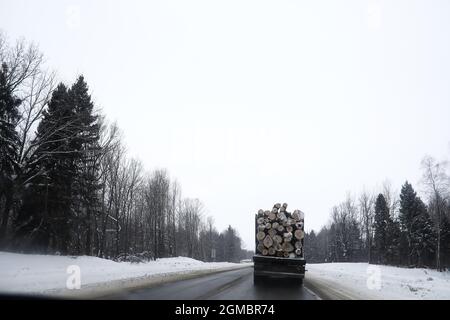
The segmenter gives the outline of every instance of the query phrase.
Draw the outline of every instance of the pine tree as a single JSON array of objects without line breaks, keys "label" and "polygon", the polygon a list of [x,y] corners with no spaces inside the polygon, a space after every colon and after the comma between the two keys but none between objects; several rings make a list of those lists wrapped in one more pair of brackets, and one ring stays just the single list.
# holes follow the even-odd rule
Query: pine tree
[{"label": "pine tree", "polygon": [[85,243],[80,245],[82,251],[86,254],[92,254],[92,233],[93,217],[99,201],[97,197],[97,193],[99,186],[97,177],[99,169],[98,155],[100,150],[99,141],[99,131],[98,116],[94,114],[94,106],[88,91],[88,87],[83,76],[80,76],[70,89],[68,93],[69,101],[76,115],[76,123],[74,127],[76,131],[76,136],[72,141],[71,149],[79,151],[76,161],[76,170],[74,190],[74,196],[80,201],[75,211],[77,214],[78,225],[81,226],[77,234],[85,239]]},{"label": "pine tree", "polygon": [[[21,100],[14,96],[7,82],[8,67],[5,63],[0,68],[0,208],[2,208],[2,212],[0,230],[0,242],[5,237],[11,209],[13,201],[14,176],[16,175],[19,168],[16,164],[19,140],[16,128],[18,122],[20,118],[18,108],[21,104]],[[3,209],[1,205],[4,200]]]},{"label": "pine tree", "polygon": [[19,239],[27,239],[42,250],[53,249],[64,253],[68,252],[70,241],[71,226],[73,221],[72,202],[72,190],[76,173],[75,159],[77,158],[77,150],[73,149],[73,140],[75,136],[75,112],[69,103],[67,89],[64,84],[59,84],[54,92],[37,130],[37,135],[33,142],[37,147],[32,160],[33,166],[32,170],[35,177],[25,195],[26,200],[20,212],[17,223],[17,234]]},{"label": "pine tree", "polygon": [[433,227],[433,223],[426,206],[422,200],[417,196],[418,207],[420,211],[419,222],[419,228],[417,236],[418,240],[419,252],[419,263],[418,263],[420,267],[425,265],[432,267],[434,259],[434,255],[436,251],[436,236],[435,231]]},{"label": "pine tree", "polygon": [[385,197],[381,194],[379,194],[376,200],[375,206],[374,225],[374,244],[379,263],[386,264],[387,262],[387,256],[389,244],[388,233],[387,229],[390,222],[389,209]]},{"label": "pine tree", "polygon": [[441,244],[442,260],[442,266],[444,269],[450,267],[450,205],[447,209],[447,215],[445,215],[442,222],[441,234],[441,238],[442,246]]},{"label": "pine tree", "polygon": [[310,263],[314,263],[321,262],[319,257],[318,244],[317,237],[313,229],[310,233],[306,233],[305,236],[305,252],[304,254],[306,258]]},{"label": "pine tree", "polygon": [[387,250],[386,257],[388,264],[392,264],[399,265],[401,262],[400,254],[401,242],[401,232],[400,225],[399,221],[397,221],[390,217],[387,224],[386,234],[387,236]]},{"label": "pine tree", "polygon": [[432,223],[425,205],[422,200],[418,197],[411,184],[407,182],[402,186],[400,197],[400,213],[399,217],[401,225],[402,231],[405,232],[405,236],[407,243],[407,257],[408,265],[414,265],[415,266],[422,265],[429,255],[432,255],[433,249],[432,243],[430,243],[434,238],[432,227]]}]

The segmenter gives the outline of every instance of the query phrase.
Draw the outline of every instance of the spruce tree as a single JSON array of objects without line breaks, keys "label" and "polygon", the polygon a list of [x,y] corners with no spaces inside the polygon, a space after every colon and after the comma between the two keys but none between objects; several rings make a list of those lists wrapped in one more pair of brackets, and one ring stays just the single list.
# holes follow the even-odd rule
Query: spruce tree
[{"label": "spruce tree", "polygon": [[407,242],[407,257],[408,265],[421,266],[427,259],[427,257],[433,254],[433,246],[431,242],[434,238],[432,227],[432,223],[424,203],[417,195],[410,183],[406,182],[402,187],[400,197],[400,213],[399,217],[402,229],[405,233],[405,237]]},{"label": "spruce tree", "polygon": [[37,130],[37,135],[33,142],[37,147],[32,160],[34,178],[25,195],[26,200],[18,217],[18,228],[17,233],[19,238],[27,238],[42,250],[56,250],[62,253],[67,253],[70,244],[71,228],[73,222],[72,201],[72,190],[76,173],[75,160],[77,156],[77,151],[73,149],[72,141],[75,136],[75,113],[68,101],[68,94],[66,86],[60,83],[54,92]]},{"label": "spruce tree", "polygon": [[389,209],[385,197],[381,194],[379,194],[376,200],[375,206],[374,225],[374,244],[377,256],[378,263],[386,264],[389,244],[388,233],[388,227],[390,219],[389,213]]},{"label": "spruce tree", "polygon": [[401,230],[399,221],[394,220],[390,215],[387,225],[386,233],[387,237],[387,253],[386,257],[388,264],[392,264],[399,265],[401,262],[400,254],[401,242]]},{"label": "spruce tree", "polygon": [[13,201],[14,177],[19,169],[17,165],[17,156],[19,141],[18,135],[16,129],[17,124],[20,118],[18,108],[21,104],[21,100],[14,96],[12,90],[7,82],[8,69],[6,64],[2,64],[0,68],[0,204],[3,202],[2,212],[0,230],[0,241],[2,241],[5,235],[9,220],[10,213]]},{"label": "spruce tree", "polygon": [[21,104],[21,100],[14,96],[7,82],[7,77],[8,69],[5,63],[0,67],[0,174],[10,177],[16,172],[16,162],[18,143],[19,138],[16,129],[16,125],[20,118],[18,108]]},{"label": "spruce tree", "polygon": [[450,207],[448,207],[447,210],[447,215],[445,215],[442,222],[441,235],[441,239],[442,243],[441,247],[442,257],[442,265],[443,269],[448,268],[450,267]]},{"label": "spruce tree", "polygon": [[417,234],[419,250],[419,260],[418,264],[420,267],[425,266],[433,267],[434,256],[436,252],[436,236],[435,231],[433,227],[433,223],[426,206],[424,202],[417,196],[416,202],[417,201],[420,212],[418,227],[418,234]]},{"label": "spruce tree", "polygon": [[83,76],[80,76],[72,86],[68,92],[69,101],[76,115],[76,122],[74,127],[76,132],[76,136],[72,141],[72,150],[78,150],[76,161],[76,169],[74,189],[74,196],[78,201],[75,211],[77,215],[78,226],[80,226],[77,234],[85,240],[78,249],[83,253],[88,255],[92,253],[92,231],[93,219],[99,201],[97,197],[97,193],[99,186],[97,177],[99,169],[98,155],[100,150],[99,141],[99,131],[98,116],[94,114],[94,105],[88,91],[88,87]]}]

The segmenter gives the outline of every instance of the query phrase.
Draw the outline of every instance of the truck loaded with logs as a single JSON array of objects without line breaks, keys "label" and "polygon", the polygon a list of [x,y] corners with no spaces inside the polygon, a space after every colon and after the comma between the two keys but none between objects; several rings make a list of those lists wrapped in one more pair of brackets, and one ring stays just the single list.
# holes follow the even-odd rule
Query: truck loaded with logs
[{"label": "truck loaded with logs", "polygon": [[254,268],[254,284],[259,284],[264,277],[282,277],[293,278],[297,280],[299,284],[303,283],[305,272],[305,264],[303,244],[304,244],[304,213],[299,210],[295,210],[292,212],[287,212],[287,204],[276,203],[271,210],[262,210],[261,208],[255,216],[255,255],[253,256]]}]

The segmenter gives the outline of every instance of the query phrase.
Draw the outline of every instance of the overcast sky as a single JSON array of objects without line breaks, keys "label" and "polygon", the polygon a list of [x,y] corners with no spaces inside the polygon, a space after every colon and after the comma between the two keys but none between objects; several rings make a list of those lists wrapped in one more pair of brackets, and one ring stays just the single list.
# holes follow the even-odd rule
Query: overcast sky
[{"label": "overcast sky", "polygon": [[0,0],[0,26],[12,42],[19,37],[38,43],[47,58],[47,65],[57,71],[60,79],[71,84],[79,74],[84,74],[96,103],[111,120],[117,120],[124,133],[130,154],[142,160],[147,169],[166,168],[182,185],[184,196],[200,198],[220,230],[231,224],[237,228],[247,247],[254,249],[254,214],[259,208],[270,209],[275,202],[287,202],[291,210],[298,208],[305,212],[305,228],[317,230],[327,222],[331,207],[344,199],[347,192],[358,193],[364,187],[374,191],[388,178],[397,190],[406,179],[416,185],[420,177],[420,160],[427,153],[441,160],[450,156],[450,1],[260,1],[110,1],[36,1]]}]

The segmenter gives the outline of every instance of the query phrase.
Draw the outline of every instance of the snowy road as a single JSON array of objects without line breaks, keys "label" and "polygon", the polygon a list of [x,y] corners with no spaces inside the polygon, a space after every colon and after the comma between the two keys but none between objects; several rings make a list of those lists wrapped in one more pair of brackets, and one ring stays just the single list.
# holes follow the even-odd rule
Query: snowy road
[{"label": "snowy road", "polygon": [[[241,299],[245,300],[262,299],[315,299],[317,295],[322,299],[433,299],[448,300],[450,296],[450,271],[444,272],[422,268],[404,268],[363,263],[335,263],[307,264],[304,287],[297,286],[291,281],[272,280],[259,287],[253,286],[253,269],[251,263],[203,262],[184,257],[163,258],[142,263],[117,262],[101,258],[82,256],[61,256],[22,254],[0,252],[0,294],[41,296],[93,299],[97,298],[118,299]],[[68,288],[68,280],[78,278],[80,288]],[[73,267],[77,267],[78,273],[69,272]]]},{"label": "snowy road", "polygon": [[114,295],[102,297],[99,299],[145,299],[164,300],[168,299],[173,300],[190,299],[197,300],[223,300],[227,299],[248,300],[263,300],[267,299],[284,300],[314,300],[318,298],[307,287],[303,287],[296,284],[289,280],[271,279],[260,286],[254,286],[253,281],[253,267],[217,273],[196,278],[168,283],[162,285],[136,290],[124,291]]}]

